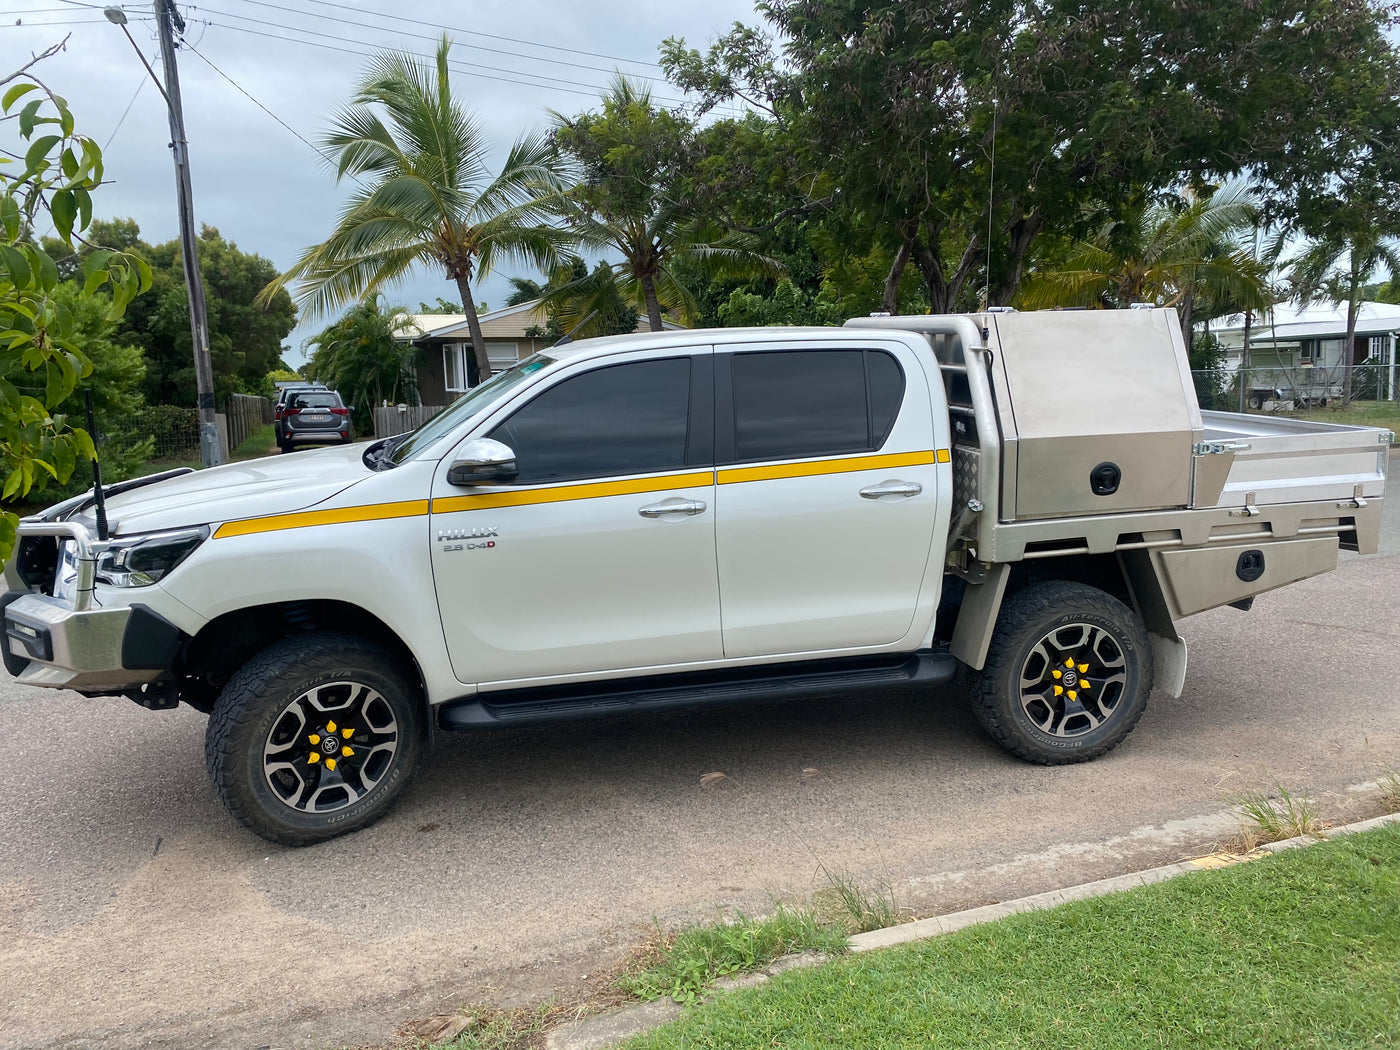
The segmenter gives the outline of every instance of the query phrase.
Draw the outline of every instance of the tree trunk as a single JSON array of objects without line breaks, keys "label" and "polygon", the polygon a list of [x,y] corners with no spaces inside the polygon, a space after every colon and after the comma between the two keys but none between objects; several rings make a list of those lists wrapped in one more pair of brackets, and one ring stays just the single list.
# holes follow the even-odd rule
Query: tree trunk
[{"label": "tree trunk", "polygon": [[1343,390],[1342,399],[1344,407],[1349,406],[1352,397],[1355,332],[1358,308],[1359,281],[1354,279],[1348,301],[1347,328],[1343,351]]},{"label": "tree trunk", "polygon": [[644,293],[650,327],[651,332],[663,332],[662,314],[655,288],[654,277],[649,274],[645,274],[640,277]]},{"label": "tree trunk", "polygon": [[456,280],[466,316],[473,349],[473,353],[477,366],[477,381],[478,385],[490,378],[492,372],[468,277],[460,274]]},{"label": "tree trunk", "polygon": [[1240,392],[1239,401],[1239,411],[1243,413],[1246,408],[1249,383],[1249,343],[1251,334],[1253,314],[1251,310],[1246,310],[1239,373]]},{"label": "tree trunk", "polygon": [[912,238],[906,238],[901,244],[894,257],[885,282],[881,305],[883,311],[892,315],[898,313],[898,286],[909,261],[912,248]]},{"label": "tree trunk", "polygon": [[1179,309],[1179,319],[1184,343],[1189,357],[1193,344],[1193,325],[1194,289],[1189,287],[1182,299]]},{"label": "tree trunk", "polygon": [[[1007,232],[1008,247],[1007,272],[1004,280],[989,300],[989,305],[998,306],[1010,305],[1018,290],[1023,277],[1025,261],[1031,245],[1043,226],[1043,218],[1039,214],[1033,213],[1024,216],[1008,227]],[[990,287],[990,274],[987,281]]]}]

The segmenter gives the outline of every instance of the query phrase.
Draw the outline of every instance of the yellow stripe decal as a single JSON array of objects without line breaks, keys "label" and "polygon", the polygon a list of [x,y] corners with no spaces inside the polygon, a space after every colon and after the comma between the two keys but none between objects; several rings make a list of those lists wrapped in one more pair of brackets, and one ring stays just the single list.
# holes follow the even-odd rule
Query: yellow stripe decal
[{"label": "yellow stripe decal", "polygon": [[428,514],[428,500],[410,501],[294,513],[224,523],[215,531],[214,538],[223,538],[296,528],[420,516]]},{"label": "yellow stripe decal", "polygon": [[949,449],[943,448],[937,449],[937,462],[941,464],[944,463],[949,463],[951,458]]},{"label": "yellow stripe decal", "polygon": [[618,481],[610,481],[439,498],[432,500],[433,513],[453,512],[569,501],[610,496],[648,493],[672,489],[711,485],[714,481],[713,471]]},{"label": "yellow stripe decal", "polygon": [[725,484],[802,477],[930,464],[936,463],[936,451],[930,451],[809,461],[750,467],[728,468],[719,471],[719,484]]}]

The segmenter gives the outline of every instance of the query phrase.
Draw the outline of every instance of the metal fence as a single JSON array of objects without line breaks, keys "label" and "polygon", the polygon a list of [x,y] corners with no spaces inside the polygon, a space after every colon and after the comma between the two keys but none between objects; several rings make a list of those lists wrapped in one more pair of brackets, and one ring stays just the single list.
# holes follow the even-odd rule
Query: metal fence
[{"label": "metal fence", "polygon": [[[1347,399],[1345,370],[1340,365],[1330,368],[1319,366],[1274,366],[1236,370],[1224,368],[1192,371],[1199,405],[1205,409],[1275,413],[1303,411],[1339,404]],[[1364,364],[1351,367],[1349,400],[1353,402],[1395,401],[1400,395],[1400,383],[1392,366]]]},{"label": "metal fence", "polygon": [[443,410],[445,406],[414,406],[398,405],[374,407],[374,435],[376,439],[393,436],[414,430]]},{"label": "metal fence", "polygon": [[229,451],[237,449],[258,427],[273,423],[273,406],[271,401],[265,397],[236,394],[231,394],[225,404],[223,413],[226,417]]}]

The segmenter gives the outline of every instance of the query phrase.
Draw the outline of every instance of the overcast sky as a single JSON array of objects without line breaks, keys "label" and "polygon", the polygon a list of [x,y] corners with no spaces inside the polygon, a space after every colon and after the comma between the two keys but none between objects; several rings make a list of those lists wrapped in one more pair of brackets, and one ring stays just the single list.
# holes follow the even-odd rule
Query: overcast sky
[{"label": "overcast sky", "polygon": [[[653,79],[658,98],[677,98],[655,64],[659,42],[671,35],[703,48],[736,20],[755,23],[752,0],[717,0],[687,5],[631,0],[442,0],[412,5],[376,0],[212,0],[181,5],[190,45],[177,55],[190,149],[196,222],[217,226],[224,236],[284,269],[309,245],[325,239],[344,196],[321,160],[292,131],[315,143],[348,95],[374,46],[429,53],[443,28],[453,37],[454,87],[487,130],[499,160],[520,130],[546,124],[548,108],[571,114],[592,107],[615,69]],[[94,199],[96,216],[135,218],[148,243],[178,236],[166,107],[121,29],[104,19],[101,5],[77,0],[0,0],[0,76],[70,33],[66,50],[34,70],[51,88],[68,99],[80,129],[104,147],[108,180]],[[437,273],[420,272],[390,297],[412,308],[439,295],[455,301],[457,288]],[[131,36],[161,75],[151,4],[125,3]],[[477,300],[501,306],[509,286],[498,276],[478,289]],[[299,364],[301,340],[324,324],[307,320],[290,336],[292,362]],[[249,99],[249,95],[292,129],[286,129]]]}]

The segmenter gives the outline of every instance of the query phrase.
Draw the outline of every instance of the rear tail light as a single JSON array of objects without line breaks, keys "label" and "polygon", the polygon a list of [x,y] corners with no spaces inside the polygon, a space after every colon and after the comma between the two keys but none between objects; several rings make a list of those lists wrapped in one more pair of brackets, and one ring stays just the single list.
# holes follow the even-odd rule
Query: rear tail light
[{"label": "rear tail light", "polygon": [[300,408],[288,408],[283,410],[283,416],[293,416],[299,414],[301,410]]},{"label": "rear tail light", "polygon": [[343,407],[331,408],[332,414],[339,416],[348,416],[349,412],[348,408]]},{"label": "rear tail light", "polygon": [[284,408],[280,405],[276,405],[274,408],[274,422],[279,421],[284,414]]}]

